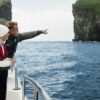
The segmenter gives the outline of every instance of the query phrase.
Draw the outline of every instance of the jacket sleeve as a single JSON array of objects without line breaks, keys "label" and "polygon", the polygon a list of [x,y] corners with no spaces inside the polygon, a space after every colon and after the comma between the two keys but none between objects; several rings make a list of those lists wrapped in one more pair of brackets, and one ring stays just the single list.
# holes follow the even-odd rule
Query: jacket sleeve
[{"label": "jacket sleeve", "polygon": [[17,34],[17,38],[18,42],[20,42],[27,39],[30,39],[39,35],[44,32],[42,31],[34,31],[30,32],[20,33]]}]

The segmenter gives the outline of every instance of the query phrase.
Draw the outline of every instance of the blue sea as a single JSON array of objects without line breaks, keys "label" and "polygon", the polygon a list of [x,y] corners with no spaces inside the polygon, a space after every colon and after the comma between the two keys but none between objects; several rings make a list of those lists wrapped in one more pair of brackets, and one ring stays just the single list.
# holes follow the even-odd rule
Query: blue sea
[{"label": "blue sea", "polygon": [[[27,75],[32,78],[39,82],[44,88],[50,96],[52,100],[100,100],[100,43],[98,42],[65,42],[61,41],[55,42],[39,42],[26,41],[19,43],[17,51],[15,56],[17,61],[17,65],[19,69],[19,75],[22,80],[23,76]],[[32,92],[32,88],[30,84],[27,84],[26,89],[26,95],[28,96],[29,100],[32,100],[33,97]]]}]

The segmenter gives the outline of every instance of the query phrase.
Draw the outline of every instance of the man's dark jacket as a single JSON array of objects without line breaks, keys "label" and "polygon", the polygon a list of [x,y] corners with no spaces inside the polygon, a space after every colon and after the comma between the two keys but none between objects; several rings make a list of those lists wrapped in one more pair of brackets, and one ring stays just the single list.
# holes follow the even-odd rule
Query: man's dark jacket
[{"label": "man's dark jacket", "polygon": [[24,40],[32,38],[41,34],[42,33],[44,32],[41,31],[35,31],[31,32],[19,33],[18,32],[16,36],[10,35],[9,36],[9,37],[5,44],[7,45],[8,53],[8,58],[10,58],[14,57],[14,53],[15,53],[17,48],[18,42],[20,42]]}]

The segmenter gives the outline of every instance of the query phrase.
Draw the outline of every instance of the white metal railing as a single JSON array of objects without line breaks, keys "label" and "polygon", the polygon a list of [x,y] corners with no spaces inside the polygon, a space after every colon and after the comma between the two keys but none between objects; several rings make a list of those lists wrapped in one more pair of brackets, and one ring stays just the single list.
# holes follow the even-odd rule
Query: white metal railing
[{"label": "white metal railing", "polygon": [[51,100],[48,94],[47,93],[39,83],[33,79],[32,79],[27,76],[25,76],[23,80],[23,88],[22,86],[23,91],[22,96],[22,100],[25,100],[25,81],[31,82],[35,89],[34,90],[34,100],[38,100],[38,96],[40,96],[37,94],[40,94],[42,98],[42,100]]},{"label": "white metal railing", "polygon": [[[26,81],[31,82],[34,87],[34,99],[32,100],[38,100],[39,95],[37,94],[40,94],[43,100],[51,100],[48,94],[47,93],[39,83],[33,79],[32,79],[27,76],[26,75],[23,79],[22,86],[22,100],[25,100],[25,86],[26,84],[25,83]],[[15,74],[15,85],[14,90],[19,90],[20,89],[18,85],[18,69],[16,65],[16,63],[11,69],[12,73],[14,69],[15,71],[14,70]]]}]

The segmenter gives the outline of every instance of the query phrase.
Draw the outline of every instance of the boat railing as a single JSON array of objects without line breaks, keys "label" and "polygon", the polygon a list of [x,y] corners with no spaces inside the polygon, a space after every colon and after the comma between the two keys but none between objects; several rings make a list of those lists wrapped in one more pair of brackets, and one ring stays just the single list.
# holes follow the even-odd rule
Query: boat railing
[{"label": "boat railing", "polygon": [[16,63],[14,68],[15,70],[15,88],[13,89],[18,90],[20,89],[18,85],[18,69],[16,65]]},{"label": "boat railing", "polygon": [[14,71],[15,76],[14,74],[15,78],[14,77],[15,81],[14,84],[15,82],[14,89],[15,90],[19,90],[20,89],[18,85],[18,69],[16,65],[16,62],[14,65],[13,63],[10,67],[11,72],[13,73]]},{"label": "boat railing", "polygon": [[[34,87],[33,92],[34,93],[33,96],[33,100],[39,100],[39,93],[42,98],[42,100],[51,100],[50,96],[48,94],[38,82],[33,79],[29,78],[31,77],[26,76],[23,78],[22,85],[22,100],[25,100],[25,91],[26,81],[30,83],[32,83],[33,87]],[[20,89],[18,85],[18,69],[16,65],[15,63],[15,65],[12,69],[11,67],[11,71],[14,71],[15,69],[15,85],[14,90],[19,90]]]},{"label": "boat railing", "polygon": [[39,100],[39,93],[41,95],[42,99],[43,100],[51,100],[48,94],[47,93],[39,83],[33,79],[29,78],[31,77],[25,76],[23,80],[23,88],[22,86],[23,89],[22,100],[25,100],[25,86],[26,84],[25,83],[26,81],[31,82],[34,87],[34,91],[33,89],[34,95],[33,94],[34,98],[33,96],[34,99],[32,100]]}]

